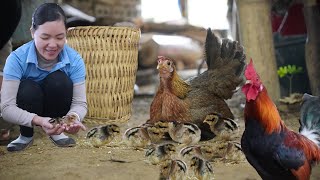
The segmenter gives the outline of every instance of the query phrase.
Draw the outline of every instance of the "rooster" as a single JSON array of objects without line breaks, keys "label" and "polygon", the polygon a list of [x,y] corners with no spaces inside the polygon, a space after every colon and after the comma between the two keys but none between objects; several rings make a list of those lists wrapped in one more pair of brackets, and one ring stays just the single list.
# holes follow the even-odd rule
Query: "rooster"
[{"label": "rooster", "polygon": [[201,130],[201,134],[202,138],[211,138],[215,136],[210,130],[209,124],[203,122],[207,115],[214,113],[218,113],[227,118],[233,119],[234,117],[225,100],[231,98],[237,88],[243,81],[242,75],[245,64],[245,56],[243,48],[238,42],[227,39],[222,40],[217,37],[208,28],[205,45],[205,56],[208,69],[197,77],[184,81],[178,74],[173,60],[167,57],[159,56],[157,69],[159,70],[160,84],[150,107],[150,119],[147,123],[154,123],[160,121],[176,121],[182,123],[188,122],[197,124]]},{"label": "rooster", "polygon": [[269,97],[267,92],[253,66],[252,59],[245,70],[245,76],[247,80],[245,85],[243,85],[242,90],[246,97],[246,103],[244,111],[245,126],[245,130],[242,136],[241,145],[243,151],[248,161],[256,170],[263,180],[275,180],[279,179],[292,180],[308,180],[310,176],[312,165],[320,160],[319,136],[320,130],[319,111],[315,111],[304,103],[302,114],[300,119],[301,127],[301,132],[297,133],[289,129],[283,122],[275,105]]}]

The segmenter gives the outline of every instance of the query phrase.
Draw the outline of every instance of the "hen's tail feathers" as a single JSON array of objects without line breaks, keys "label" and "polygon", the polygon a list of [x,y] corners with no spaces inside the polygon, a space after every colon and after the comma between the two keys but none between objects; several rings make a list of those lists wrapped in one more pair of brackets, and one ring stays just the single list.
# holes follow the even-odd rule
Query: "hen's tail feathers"
[{"label": "hen's tail feathers", "polygon": [[224,39],[220,40],[220,38],[219,38],[213,34],[210,28],[207,30],[207,34],[205,44],[205,52],[206,62],[209,70],[210,69],[218,69],[229,64],[231,64],[227,66],[231,66],[234,67],[235,73],[238,77],[239,76],[241,75],[244,69],[245,65],[245,60],[246,58],[243,47],[236,41],[233,41],[228,39]]},{"label": "hen's tail feathers", "polygon": [[304,94],[303,96],[301,108],[300,113],[300,130],[299,128],[300,134],[301,134],[305,136],[314,142],[319,146],[320,146],[320,98],[318,97],[307,94]]},{"label": "hen's tail feathers", "polygon": [[209,79],[206,79],[210,82],[208,85],[208,90],[212,93],[224,99],[230,99],[238,87],[244,82],[243,74],[245,66],[245,60],[246,58],[243,47],[236,41],[234,41],[227,39],[223,39],[221,40],[212,33],[210,28],[208,29],[207,34],[205,45],[205,56],[208,67],[208,75]]}]

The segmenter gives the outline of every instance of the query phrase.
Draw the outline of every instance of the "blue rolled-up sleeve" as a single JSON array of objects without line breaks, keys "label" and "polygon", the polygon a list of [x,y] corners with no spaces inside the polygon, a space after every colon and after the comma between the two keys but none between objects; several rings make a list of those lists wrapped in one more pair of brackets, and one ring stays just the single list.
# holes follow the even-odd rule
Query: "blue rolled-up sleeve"
[{"label": "blue rolled-up sleeve", "polygon": [[74,84],[78,83],[83,82],[85,81],[86,71],[84,61],[80,55],[81,54],[78,54],[75,56],[74,63],[71,67],[70,79],[72,80]]},{"label": "blue rolled-up sleeve", "polygon": [[13,52],[8,57],[5,64],[3,72],[3,78],[7,80],[21,80],[23,73],[23,68],[17,55]]}]

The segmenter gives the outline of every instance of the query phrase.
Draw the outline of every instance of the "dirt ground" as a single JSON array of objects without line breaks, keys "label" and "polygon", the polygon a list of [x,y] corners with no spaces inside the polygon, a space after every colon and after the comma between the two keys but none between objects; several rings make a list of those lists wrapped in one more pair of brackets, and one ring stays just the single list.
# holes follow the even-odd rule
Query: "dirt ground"
[{"label": "dirt ground", "polygon": [[[149,164],[144,157],[145,150],[136,150],[126,146],[121,140],[121,136],[116,139],[108,146],[97,148],[92,147],[85,143],[86,141],[85,136],[86,132],[80,132],[77,136],[73,136],[77,141],[77,146],[72,148],[61,148],[55,147],[51,141],[44,134],[40,128],[35,128],[34,144],[29,148],[22,152],[14,153],[7,152],[5,144],[0,146],[0,179],[4,180],[19,179],[78,179],[102,179],[137,180],[142,179],[155,180],[159,178],[159,166]],[[215,175],[215,179],[232,180],[257,180],[261,178],[258,175],[246,160],[240,160],[236,162],[221,161],[217,160],[212,163]],[[138,125],[148,119],[149,113],[149,107],[153,97],[134,97],[132,115],[127,124],[121,124],[122,134],[126,128]],[[239,120],[240,128],[239,138],[243,130],[243,123],[241,103],[238,98],[234,101],[229,101],[230,106],[236,116]],[[281,114],[286,124],[293,129],[297,130],[299,125],[297,112]],[[320,179],[320,170],[317,166],[313,171],[312,179]],[[16,127],[12,133],[13,139],[20,133]],[[89,130],[93,125],[86,124]],[[189,176],[187,179],[196,179]]]}]

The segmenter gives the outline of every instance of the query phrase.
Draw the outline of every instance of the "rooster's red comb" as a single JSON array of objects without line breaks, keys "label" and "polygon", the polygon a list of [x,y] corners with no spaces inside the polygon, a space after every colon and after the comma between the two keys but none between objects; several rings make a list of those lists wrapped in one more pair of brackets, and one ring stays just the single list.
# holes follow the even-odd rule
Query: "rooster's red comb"
[{"label": "rooster's red comb", "polygon": [[255,69],[254,68],[252,59],[250,59],[250,61],[245,70],[245,76],[247,80],[249,80],[253,81],[257,79],[258,77],[258,76]]}]

